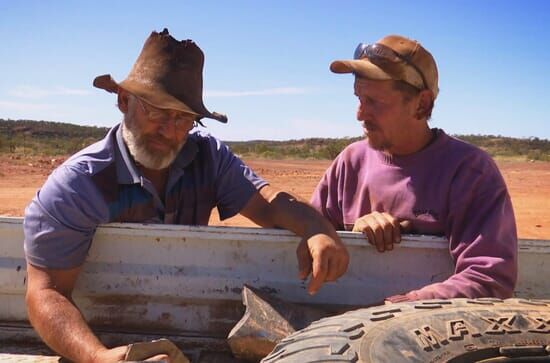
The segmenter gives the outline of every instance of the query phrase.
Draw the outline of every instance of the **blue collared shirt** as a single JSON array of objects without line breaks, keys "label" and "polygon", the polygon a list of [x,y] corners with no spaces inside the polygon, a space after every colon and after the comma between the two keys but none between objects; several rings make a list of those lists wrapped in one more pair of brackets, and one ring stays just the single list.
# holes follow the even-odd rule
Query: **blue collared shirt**
[{"label": "blue collared shirt", "polygon": [[222,220],[238,214],[256,191],[267,184],[216,138],[199,132],[191,133],[182,149],[170,167],[165,197],[161,199],[152,183],[140,174],[123,141],[121,127],[117,125],[111,129],[105,138],[75,154],[53,172],[25,210],[24,230],[25,236],[24,247],[27,261],[35,266],[60,269],[76,267],[83,264],[97,225],[112,222],[127,222],[207,225],[212,208],[217,207]]}]

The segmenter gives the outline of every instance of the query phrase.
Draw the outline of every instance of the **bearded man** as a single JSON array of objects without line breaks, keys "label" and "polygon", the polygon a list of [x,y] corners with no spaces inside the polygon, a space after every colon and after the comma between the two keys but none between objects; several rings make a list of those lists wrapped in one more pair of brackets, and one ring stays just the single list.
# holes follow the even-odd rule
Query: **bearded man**
[{"label": "bearded man", "polygon": [[308,288],[314,294],[325,281],[334,281],[346,271],[349,258],[348,253],[330,223],[306,203],[301,202],[286,193],[276,191],[233,154],[223,143],[209,135],[190,131],[204,117],[226,122],[226,116],[208,111],[202,101],[202,74],[204,55],[197,45],[189,40],[177,41],[165,29],[162,33],[153,32],[147,40],[132,70],[124,81],[117,83],[107,74],[94,79],[95,86],[118,95],[118,107],[123,114],[123,122],[110,130],[104,139],[78,152],[52,173],[26,210],[24,225],[25,237],[24,246],[27,262],[28,286],[26,299],[30,321],[43,340],[56,352],[72,361],[85,362],[116,362],[124,359],[127,347],[106,348],[92,332],[72,300],[71,295],[98,225],[111,222],[126,222],[207,225],[212,208],[217,207],[221,218],[225,219],[239,213],[261,226],[287,228],[303,238],[298,248],[300,274],[304,279],[310,272],[312,276]]}]

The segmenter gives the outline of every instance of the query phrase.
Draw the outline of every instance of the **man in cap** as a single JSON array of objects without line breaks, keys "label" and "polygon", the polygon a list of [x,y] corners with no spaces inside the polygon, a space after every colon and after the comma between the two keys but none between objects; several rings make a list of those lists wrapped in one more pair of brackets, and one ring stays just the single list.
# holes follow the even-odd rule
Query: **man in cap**
[{"label": "man in cap", "polygon": [[190,40],[177,41],[165,29],[162,33],[153,32],[146,42],[128,77],[118,84],[108,74],[94,79],[95,86],[117,94],[119,110],[124,114],[122,123],[112,128],[104,139],[78,152],[53,172],[26,210],[24,225],[28,279],[27,304],[30,321],[43,339],[53,350],[74,361],[99,362],[115,362],[124,358],[126,347],[106,349],[93,334],[72,301],[71,294],[97,226],[109,222],[136,222],[207,225],[212,208],[217,207],[222,220],[240,213],[261,226],[287,228],[303,238],[297,250],[301,277],[313,274],[307,290],[314,294],[324,281],[334,281],[346,271],[349,257],[331,224],[310,206],[272,188],[215,138],[198,132],[189,132],[203,117],[227,122],[225,115],[209,112],[202,103],[202,73],[204,57],[198,46]]},{"label": "man in cap", "polygon": [[432,55],[416,41],[398,35],[389,35],[371,45],[361,44],[357,47],[353,60],[340,60],[332,63],[330,69],[336,73],[353,73],[355,77],[354,92],[359,101],[357,119],[362,124],[366,139],[349,145],[334,161],[318,185],[312,197],[312,204],[331,221],[335,228],[362,232],[379,252],[389,251],[400,241],[402,230],[413,233],[443,235],[449,240],[450,252],[455,264],[455,273],[449,279],[394,296],[387,297],[386,302],[392,302],[423,299],[470,298],[491,296],[505,298],[512,296],[517,276],[517,236],[512,204],[503,179],[495,163],[484,151],[446,134],[443,130],[429,127],[428,123],[438,92],[438,71]]}]

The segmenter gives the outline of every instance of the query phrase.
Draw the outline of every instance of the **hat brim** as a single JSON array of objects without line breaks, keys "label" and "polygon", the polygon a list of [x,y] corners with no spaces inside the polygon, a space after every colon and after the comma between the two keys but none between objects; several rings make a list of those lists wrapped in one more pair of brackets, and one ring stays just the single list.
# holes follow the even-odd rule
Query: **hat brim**
[{"label": "hat brim", "polygon": [[153,106],[162,109],[166,109],[175,110],[186,113],[191,114],[196,116],[198,121],[202,118],[211,118],[219,121],[223,123],[227,123],[227,116],[214,112],[197,113],[184,103],[161,89],[153,89],[131,80],[127,80],[117,83],[109,74],[96,77],[93,82],[93,85],[98,88],[103,89],[111,93],[118,93],[121,88],[129,92],[142,99]]},{"label": "hat brim", "polygon": [[365,58],[360,60],[337,60],[332,62],[330,66],[330,70],[335,73],[353,73],[361,77],[374,80],[388,80],[395,79],[391,75],[387,73],[379,67],[369,61]]}]

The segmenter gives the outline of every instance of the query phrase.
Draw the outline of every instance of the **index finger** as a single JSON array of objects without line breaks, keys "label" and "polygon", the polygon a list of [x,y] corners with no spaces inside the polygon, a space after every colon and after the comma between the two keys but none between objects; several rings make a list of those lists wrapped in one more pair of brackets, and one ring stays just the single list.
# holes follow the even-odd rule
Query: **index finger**
[{"label": "index finger", "polygon": [[312,254],[313,261],[312,264],[313,268],[312,269],[312,276],[310,281],[308,285],[308,293],[312,295],[316,293],[319,289],[325,280],[327,275],[328,269],[328,259],[326,254]]},{"label": "index finger", "polygon": [[394,218],[394,217],[387,213],[383,213],[383,214],[393,227],[393,242],[398,244],[401,240],[401,228],[397,219]]},{"label": "index finger", "polygon": [[158,354],[160,355],[156,355],[145,360],[146,362],[150,362],[155,363],[153,362],[162,363],[170,363],[170,358],[168,355],[164,354]]}]

